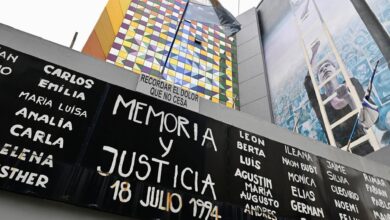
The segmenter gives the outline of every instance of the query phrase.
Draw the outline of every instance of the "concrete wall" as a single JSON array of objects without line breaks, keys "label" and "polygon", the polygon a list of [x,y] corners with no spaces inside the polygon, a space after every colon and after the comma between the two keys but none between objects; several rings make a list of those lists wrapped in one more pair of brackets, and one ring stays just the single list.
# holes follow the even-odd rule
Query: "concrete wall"
[{"label": "concrete wall", "polygon": [[381,163],[387,166],[390,166],[390,146],[389,146],[382,148],[377,151],[374,152],[366,156],[365,158],[367,158],[371,160],[375,161],[379,163]]},{"label": "concrete wall", "polygon": [[[211,103],[210,101],[202,99],[200,103],[200,114],[201,114],[263,136],[273,140],[293,146],[314,154],[371,174],[388,179],[390,179],[390,168],[374,162],[303,137],[265,121],[259,120],[254,116],[226,108],[225,106]],[[21,32],[6,26],[0,24],[0,44],[40,58],[53,63],[116,85],[133,90],[136,86],[138,75],[132,74],[123,69],[87,56],[39,38]],[[0,205],[1,219],[14,220],[26,219],[33,220],[37,219],[41,220],[98,219],[126,219],[123,217],[60,203],[7,192],[0,190]]]},{"label": "concrete wall", "polygon": [[[286,13],[290,10],[290,5],[289,1],[283,0],[267,0],[261,2],[257,9],[260,13],[260,21],[263,33],[270,33],[276,26],[277,28],[278,21],[279,23],[280,16]],[[266,19],[266,23],[261,22]]]},{"label": "concrete wall", "polygon": [[240,93],[239,94],[241,106],[241,111],[252,115],[259,119],[271,122],[271,114],[268,96],[267,82],[265,74],[262,45],[260,34],[259,22],[257,18],[257,13],[255,8],[253,8],[237,17],[242,26],[242,30],[237,35],[238,71],[239,89]]}]

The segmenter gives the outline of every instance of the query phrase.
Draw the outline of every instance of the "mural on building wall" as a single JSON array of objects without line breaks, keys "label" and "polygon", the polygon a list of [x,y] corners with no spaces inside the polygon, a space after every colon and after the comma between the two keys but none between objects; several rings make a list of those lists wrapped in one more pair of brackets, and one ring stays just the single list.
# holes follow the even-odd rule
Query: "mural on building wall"
[{"label": "mural on building wall", "polygon": [[[288,12],[280,13],[277,25],[271,30],[264,34],[264,40],[266,59],[275,123],[303,135],[353,152],[360,155],[365,155],[382,147],[390,144],[390,93],[390,72],[383,56],[358,14],[349,0],[330,0],[326,1],[306,0],[290,0],[290,7]],[[368,130],[359,122],[354,126],[361,108],[361,103],[370,81],[374,68],[379,60],[377,72],[373,82],[373,91],[370,97],[370,101],[379,107],[379,121]],[[389,24],[389,18],[383,17],[382,24]],[[386,8],[390,7],[387,0]],[[267,22],[266,18],[263,22]]]}]

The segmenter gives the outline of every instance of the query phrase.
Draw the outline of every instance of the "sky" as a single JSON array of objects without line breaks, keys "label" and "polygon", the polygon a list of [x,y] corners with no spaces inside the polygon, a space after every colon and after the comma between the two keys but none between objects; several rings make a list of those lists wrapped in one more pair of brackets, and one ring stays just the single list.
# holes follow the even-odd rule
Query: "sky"
[{"label": "sky", "polygon": [[[65,46],[69,46],[76,31],[79,33],[74,49],[80,51],[87,40],[95,25],[108,0],[20,0],[2,0],[0,3],[0,23],[4,24],[45,39]],[[240,13],[244,12],[252,7],[256,7],[260,0],[219,0],[225,7],[236,16]],[[237,6],[240,2],[240,7]]]}]

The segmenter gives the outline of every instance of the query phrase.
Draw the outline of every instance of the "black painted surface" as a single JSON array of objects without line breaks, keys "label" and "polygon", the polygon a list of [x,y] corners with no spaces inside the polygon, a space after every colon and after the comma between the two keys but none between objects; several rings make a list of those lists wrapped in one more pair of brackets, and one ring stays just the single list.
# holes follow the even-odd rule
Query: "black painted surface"
[{"label": "black painted surface", "polygon": [[[3,104],[0,110],[0,158],[0,188],[7,190],[87,207],[142,219],[218,219],[206,213],[210,211],[224,219],[341,219],[340,212],[357,219],[379,219],[378,213],[389,213],[388,182],[374,177],[377,183],[361,172],[347,167],[338,166],[342,171],[332,170],[327,160],[292,147],[240,129],[204,116],[140,94],[86,76],[2,46],[1,51],[18,56],[16,63],[6,57],[0,57],[0,65],[12,67],[13,72],[8,75],[0,75],[0,100]],[[10,130],[15,124],[52,134],[53,138],[64,137],[63,148],[34,141],[27,134],[23,137],[12,135]],[[10,179],[10,172],[3,169],[7,166],[47,176],[49,180],[45,187],[33,186]],[[57,119],[61,118],[72,123],[72,130],[55,127],[41,121],[35,121],[15,114],[24,108]],[[44,72],[47,65],[60,68],[74,76],[95,81],[91,89],[75,84]],[[70,97],[38,86],[42,79],[85,94],[85,100]],[[53,156],[53,167],[28,161],[28,154],[19,156],[22,148]],[[66,113],[58,109],[60,103],[77,106],[87,112],[87,118]],[[148,192],[152,188],[164,195],[157,200],[157,208],[143,206]],[[22,91],[52,100],[52,105],[42,105],[19,97]],[[359,200],[347,199],[332,191],[332,185],[341,187],[358,194]],[[335,198],[358,206],[359,213],[347,212],[334,206]],[[123,195],[126,199],[130,190],[130,201],[120,202],[118,193],[115,198],[115,183],[126,185]],[[109,172],[114,155],[106,149],[117,151],[117,162],[113,172]],[[19,146],[15,156],[11,156],[12,147],[5,151],[4,144]],[[383,195],[378,195],[368,191],[367,184],[375,186]],[[122,172],[129,175],[120,175],[118,165],[123,155],[124,160]],[[165,154],[162,144],[167,146],[172,143],[170,152]],[[372,197],[383,200],[382,205],[374,204]],[[167,205],[167,194],[173,195],[172,204]],[[336,174],[341,183],[334,180],[328,171]],[[166,211],[167,207],[173,207],[176,211]],[[114,111],[119,99],[123,101]],[[178,208],[180,200],[183,206]],[[317,210],[311,213],[308,209]],[[99,174],[98,167],[103,171]]]}]

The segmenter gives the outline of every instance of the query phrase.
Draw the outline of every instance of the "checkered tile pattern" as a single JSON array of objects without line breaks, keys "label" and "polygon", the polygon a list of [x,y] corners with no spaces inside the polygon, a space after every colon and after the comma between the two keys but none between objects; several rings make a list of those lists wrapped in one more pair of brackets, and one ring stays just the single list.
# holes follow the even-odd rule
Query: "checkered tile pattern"
[{"label": "checkered tile pattern", "polygon": [[[235,97],[238,93],[236,51],[234,40],[227,38],[219,26],[184,20],[179,27],[179,22],[183,15],[188,0],[133,0],[130,5],[122,24],[107,58],[107,62],[109,62],[139,74],[144,73],[160,77],[188,89],[197,92],[200,96],[225,105],[231,108],[238,108],[240,102]],[[164,66],[168,57],[168,62],[163,73]],[[179,30],[176,40],[174,40],[178,28]],[[171,55],[169,52],[172,46]]]},{"label": "checkered tile pattern", "polygon": [[222,103],[229,107],[238,106],[238,102],[233,104],[235,99],[234,94],[237,94],[237,70],[233,51],[235,42],[226,37],[222,30],[219,26],[211,25],[198,22],[185,20],[180,27],[177,39],[174,43],[172,51],[169,58],[167,67],[163,74],[163,78],[189,89],[198,92],[203,98],[210,99],[214,102]]}]

